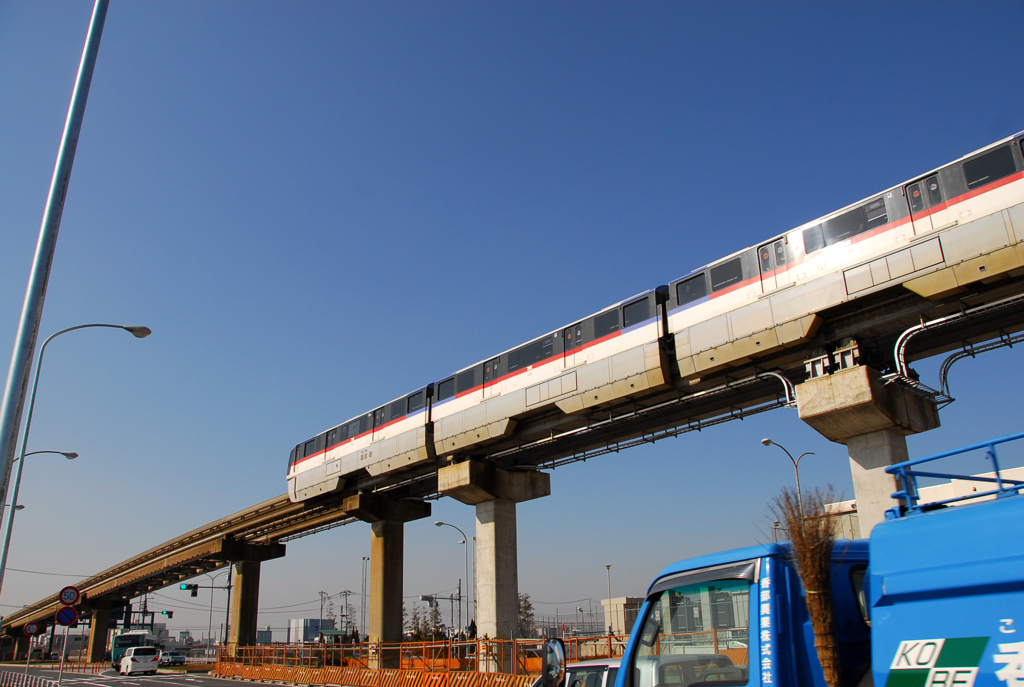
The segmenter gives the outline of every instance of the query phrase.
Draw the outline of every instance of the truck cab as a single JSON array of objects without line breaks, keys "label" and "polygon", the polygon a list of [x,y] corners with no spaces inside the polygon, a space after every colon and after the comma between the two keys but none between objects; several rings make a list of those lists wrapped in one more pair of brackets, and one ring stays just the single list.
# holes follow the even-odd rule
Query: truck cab
[{"label": "truck cab", "polygon": [[[701,557],[677,563],[661,572],[650,587],[625,653],[616,687],[688,687],[692,685],[746,686],[809,685],[824,687],[824,677],[816,659],[813,636],[801,586],[784,544],[769,544]],[[855,685],[868,673],[870,662],[870,637],[863,586],[868,564],[868,542],[839,540],[833,550],[832,594],[842,663],[843,685]]]}]

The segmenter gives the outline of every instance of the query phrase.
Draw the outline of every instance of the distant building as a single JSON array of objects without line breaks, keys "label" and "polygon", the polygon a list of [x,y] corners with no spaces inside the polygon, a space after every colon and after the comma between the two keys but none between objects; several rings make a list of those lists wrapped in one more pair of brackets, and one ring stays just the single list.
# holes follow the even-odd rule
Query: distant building
[{"label": "distant building", "polygon": [[628,635],[632,629],[641,606],[644,600],[642,597],[621,597],[610,599],[605,599],[600,602],[604,608],[605,628],[611,628],[612,635]]},{"label": "distant building", "polygon": [[310,643],[317,642],[319,638],[319,634],[321,630],[334,630],[334,621],[330,619],[291,619],[289,623],[289,630],[287,640],[288,643]]},{"label": "distant building", "polygon": [[256,645],[266,645],[272,643],[272,631],[269,625],[265,630],[256,630]]}]

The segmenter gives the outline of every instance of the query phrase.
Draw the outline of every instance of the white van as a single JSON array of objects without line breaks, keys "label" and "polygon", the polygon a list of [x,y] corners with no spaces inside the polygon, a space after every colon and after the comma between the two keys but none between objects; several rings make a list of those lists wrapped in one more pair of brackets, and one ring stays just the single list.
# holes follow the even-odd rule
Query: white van
[{"label": "white van", "polygon": [[156,647],[149,646],[129,647],[120,661],[119,673],[123,675],[132,674],[154,674],[157,672],[159,663],[159,652]]}]

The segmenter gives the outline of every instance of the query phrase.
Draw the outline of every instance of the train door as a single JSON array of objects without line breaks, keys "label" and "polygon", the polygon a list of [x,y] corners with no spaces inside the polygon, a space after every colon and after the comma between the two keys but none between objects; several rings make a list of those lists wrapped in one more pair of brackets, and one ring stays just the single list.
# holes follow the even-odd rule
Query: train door
[{"label": "train door", "polygon": [[905,191],[914,228],[914,232],[917,236],[939,228],[943,228],[949,224],[949,213],[939,181],[937,173],[925,179],[907,185]]},{"label": "train door", "polygon": [[484,364],[484,387],[483,392],[484,398],[489,398],[495,395],[495,389],[496,385],[494,383],[498,378],[500,374],[499,369],[499,365],[501,361],[500,357],[490,360]]},{"label": "train door", "polygon": [[758,251],[759,266],[763,292],[767,293],[792,283],[791,272],[788,268],[788,259],[786,247],[786,238],[784,237],[771,243],[761,246]]},{"label": "train door", "polygon": [[578,323],[563,330],[564,356],[564,366],[567,368],[583,362],[584,356],[582,355],[577,356],[576,351],[580,346],[582,342],[582,323]]}]

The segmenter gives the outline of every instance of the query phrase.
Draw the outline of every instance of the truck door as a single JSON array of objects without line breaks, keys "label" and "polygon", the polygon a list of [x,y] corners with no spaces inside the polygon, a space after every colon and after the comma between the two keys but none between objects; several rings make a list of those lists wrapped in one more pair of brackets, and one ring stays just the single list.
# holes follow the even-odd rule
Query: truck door
[{"label": "truck door", "polygon": [[791,283],[792,279],[788,266],[787,241],[784,237],[771,243],[765,244],[759,248],[758,253],[759,266],[763,292],[768,293]]},{"label": "truck door", "polygon": [[915,235],[920,235],[939,228],[943,228],[949,224],[949,213],[937,174],[925,179],[909,184],[904,188],[914,228]]}]

